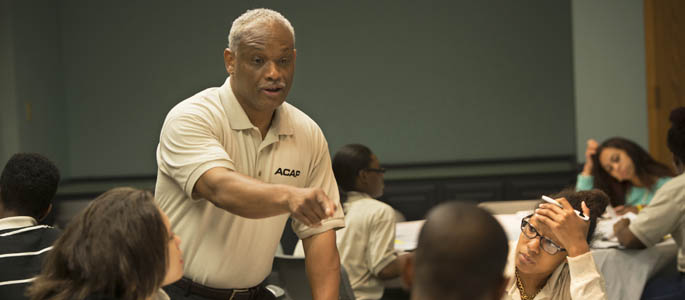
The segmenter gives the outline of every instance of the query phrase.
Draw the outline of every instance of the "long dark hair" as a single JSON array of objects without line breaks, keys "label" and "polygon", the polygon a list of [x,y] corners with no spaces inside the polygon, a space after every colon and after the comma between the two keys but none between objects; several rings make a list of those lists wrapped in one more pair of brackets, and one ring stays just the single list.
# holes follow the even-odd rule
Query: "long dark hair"
[{"label": "long dark hair", "polygon": [[143,300],[157,291],[161,286],[166,273],[168,252],[168,233],[159,210],[153,201],[151,192],[128,188],[116,188],[106,192],[97,198],[70,223],[47,256],[41,273],[28,290],[28,294],[32,300],[79,300],[92,295],[106,295],[125,300]]},{"label": "long dark hair", "polygon": [[632,185],[629,181],[620,182],[613,177],[602,168],[599,158],[602,151],[607,148],[614,148],[624,150],[633,162],[636,175],[640,180],[648,189],[652,189],[657,180],[662,177],[671,177],[675,175],[671,169],[665,165],[654,160],[645,150],[635,143],[624,138],[618,137],[613,137],[603,142],[596,150],[596,154],[592,156],[593,166],[592,174],[593,176],[593,186],[605,192],[609,196],[612,206],[616,206],[625,204],[625,198],[627,191]]},{"label": "long dark hair", "polygon": [[337,151],[333,159],[332,164],[334,175],[339,187],[342,201],[346,201],[346,192],[352,191],[356,190],[355,183],[360,171],[365,168],[368,168],[371,162],[372,151],[367,147],[360,144],[347,144]]}]

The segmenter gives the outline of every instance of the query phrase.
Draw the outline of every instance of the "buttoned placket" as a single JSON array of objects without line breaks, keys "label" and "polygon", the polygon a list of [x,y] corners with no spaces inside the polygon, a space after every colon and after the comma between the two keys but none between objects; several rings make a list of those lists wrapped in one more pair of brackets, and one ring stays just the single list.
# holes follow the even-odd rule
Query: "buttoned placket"
[{"label": "buttoned placket", "polygon": [[279,141],[279,135],[274,128],[269,128],[266,135],[263,140],[261,137],[261,134],[255,126],[253,133],[257,134],[260,143],[255,143],[257,146],[257,150],[256,152],[254,170],[256,170],[257,176],[260,180],[264,181],[264,177],[263,177],[261,168],[259,163],[266,148]]}]

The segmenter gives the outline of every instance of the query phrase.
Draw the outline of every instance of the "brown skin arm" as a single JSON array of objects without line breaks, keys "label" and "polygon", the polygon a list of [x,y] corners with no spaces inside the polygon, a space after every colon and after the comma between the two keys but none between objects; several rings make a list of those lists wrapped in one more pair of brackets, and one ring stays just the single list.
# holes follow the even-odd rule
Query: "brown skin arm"
[{"label": "brown skin arm", "polygon": [[279,184],[269,184],[225,168],[217,167],[206,171],[199,179],[194,187],[193,196],[207,199],[216,206],[239,216],[256,219],[269,217],[292,212],[292,217],[309,226],[318,226],[322,220],[332,216],[336,208],[335,204],[329,199],[321,189],[315,188],[300,188]]},{"label": "brown skin arm", "polygon": [[617,206],[614,208],[617,215],[623,215],[629,212],[635,213],[636,214],[639,212],[637,207],[635,206],[629,206],[619,205],[621,206]]},{"label": "brown skin arm", "polygon": [[314,300],[337,300],[339,296],[340,270],[340,260],[338,251],[336,245],[336,234],[334,230],[328,230],[328,231],[303,239],[303,246],[305,254],[306,273],[310,283]]},{"label": "brown skin arm", "polygon": [[619,241],[620,244],[625,247],[631,249],[643,249],[647,247],[631,232],[629,228],[630,220],[624,218],[614,224],[614,232]]},{"label": "brown skin arm", "polygon": [[408,259],[411,254],[409,253],[399,255],[395,260],[394,260],[379,272],[378,277],[384,280],[393,279],[399,277],[402,273],[405,267],[406,263]]}]

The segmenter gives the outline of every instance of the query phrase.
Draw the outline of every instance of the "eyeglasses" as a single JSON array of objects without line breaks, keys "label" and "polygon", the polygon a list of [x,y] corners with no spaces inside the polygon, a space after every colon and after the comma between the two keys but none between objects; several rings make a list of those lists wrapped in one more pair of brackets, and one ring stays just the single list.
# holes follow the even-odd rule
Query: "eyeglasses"
[{"label": "eyeglasses", "polygon": [[554,255],[560,251],[565,251],[567,250],[557,245],[549,239],[539,234],[536,228],[532,226],[529,222],[529,218],[524,218],[521,222],[521,228],[522,232],[526,238],[530,239],[534,239],[538,237],[540,238],[540,244],[543,250],[549,254]]},{"label": "eyeglasses", "polygon": [[387,171],[386,170],[385,168],[364,168],[363,170],[374,172],[380,173],[383,174]]}]

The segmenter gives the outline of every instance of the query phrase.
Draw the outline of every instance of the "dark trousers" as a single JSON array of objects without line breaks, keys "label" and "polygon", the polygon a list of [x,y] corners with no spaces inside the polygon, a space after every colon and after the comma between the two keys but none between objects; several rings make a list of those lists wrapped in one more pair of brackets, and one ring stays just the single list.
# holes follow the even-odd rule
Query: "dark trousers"
[{"label": "dark trousers", "polygon": [[680,300],[685,299],[685,274],[679,273],[671,273],[650,279],[645,286],[641,299],[644,300]]},{"label": "dark trousers", "polygon": [[[188,291],[177,286],[172,284],[162,288],[168,294],[171,300],[217,300],[214,299],[203,297],[196,294],[189,293]],[[262,286],[260,286],[258,291],[250,297],[242,296],[239,294],[232,300],[274,300],[276,299],[271,292]],[[229,300],[228,298],[223,300]]]}]

